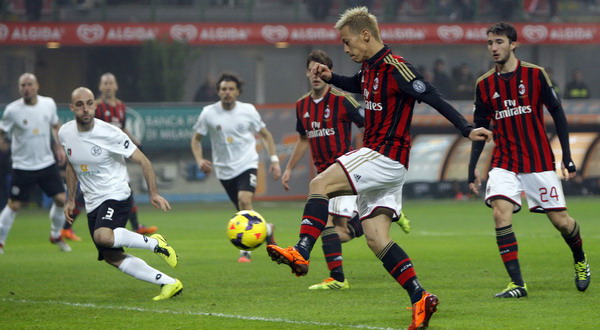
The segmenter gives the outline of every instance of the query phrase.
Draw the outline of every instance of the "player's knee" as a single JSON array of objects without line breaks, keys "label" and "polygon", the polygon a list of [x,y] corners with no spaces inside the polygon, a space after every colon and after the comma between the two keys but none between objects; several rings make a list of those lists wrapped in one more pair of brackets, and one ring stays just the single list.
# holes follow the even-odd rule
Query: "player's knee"
[{"label": "player's knee", "polygon": [[60,193],[56,195],[53,198],[54,203],[59,207],[64,207],[64,206],[66,203],[66,194],[64,193]]},{"label": "player's knee", "polygon": [[95,230],[93,236],[94,242],[98,245],[105,247],[112,247],[114,243],[114,236],[112,235],[112,231],[108,230],[102,230],[102,228]]},{"label": "player's knee", "polygon": [[309,193],[312,194],[325,194],[327,185],[327,181],[325,177],[323,175],[319,174],[319,175],[312,179],[309,185]]},{"label": "player's knee", "polygon": [[119,266],[124,259],[125,257],[124,253],[120,251],[105,250],[104,252],[103,250],[103,257],[106,263],[107,263],[115,267],[119,267]]}]

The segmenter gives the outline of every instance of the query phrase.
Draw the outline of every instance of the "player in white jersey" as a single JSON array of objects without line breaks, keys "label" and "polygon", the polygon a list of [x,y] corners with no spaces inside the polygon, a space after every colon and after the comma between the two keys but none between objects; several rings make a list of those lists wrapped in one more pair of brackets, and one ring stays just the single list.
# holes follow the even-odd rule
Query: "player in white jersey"
[{"label": "player in white jersey", "polygon": [[[217,177],[221,182],[231,200],[238,210],[253,210],[253,201],[257,180],[257,172],[259,156],[256,150],[256,133],[260,136],[266,143],[271,162],[269,171],[273,176],[273,180],[278,180],[281,175],[281,171],[273,137],[253,105],[237,101],[241,91],[242,81],[233,73],[223,73],[217,83],[217,91],[221,101],[204,108],[193,128],[195,132],[191,141],[191,148],[197,164],[201,171],[207,174],[212,171],[213,165]],[[212,151],[212,162],[204,158],[201,143],[202,138],[206,135],[210,136]],[[250,252],[240,251],[239,262],[250,262]],[[273,225],[269,222],[267,242],[273,241]]]},{"label": "player in white jersey", "polygon": [[[55,159],[62,165],[65,161],[65,154],[62,148],[58,145],[57,132],[60,126],[55,103],[52,98],[38,95],[39,85],[36,77],[30,73],[25,73],[19,77],[19,91],[22,97],[7,106],[0,122],[0,139],[9,134],[12,141],[11,145],[12,157],[12,175],[8,202],[0,214],[0,254],[4,253],[4,244],[17,214],[24,204],[28,203],[31,190],[37,185],[53,200],[50,215],[51,222],[50,241],[66,252],[71,251],[70,246],[63,241],[60,232],[65,221],[63,210],[66,199],[64,188]],[[52,139],[54,143],[54,154],[51,146]]]},{"label": "player in white jersey", "polygon": [[98,251],[98,260],[103,260],[127,274],[141,280],[161,286],[161,292],[152,300],[161,300],[168,299],[180,293],[183,289],[182,282],[151,267],[144,261],[132,255],[124,253],[123,247],[151,250],[162,258],[173,268],[178,264],[177,254],[160,233],[149,237],[127,230],[125,226],[132,206],[131,190],[127,181],[127,173],[125,157],[140,165],[147,184],[150,201],[155,207],[165,211],[170,210],[170,203],[157,193],[155,174],[150,161],[121,129],[95,118],[96,103],[92,91],[81,86],[73,91],[70,107],[75,116],[75,120],[70,121],[61,127],[58,134],[68,160],[66,171],[68,198],[64,211],[67,221],[73,222],[72,212],[75,208],[75,198],[78,182],[83,193],[88,214],[88,228]]}]

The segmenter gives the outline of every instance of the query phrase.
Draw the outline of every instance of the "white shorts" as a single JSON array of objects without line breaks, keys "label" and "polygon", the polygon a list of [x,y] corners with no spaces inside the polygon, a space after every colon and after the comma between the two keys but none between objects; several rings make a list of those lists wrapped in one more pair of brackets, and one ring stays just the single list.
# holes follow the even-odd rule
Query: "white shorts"
[{"label": "white shorts", "polygon": [[485,203],[491,208],[491,199],[502,198],[513,203],[514,207],[513,213],[519,212],[521,208],[521,193],[525,192],[530,212],[544,213],[547,211],[557,211],[566,210],[566,203],[561,183],[557,175],[554,171],[549,171],[533,173],[523,173],[519,174],[499,168],[494,168],[490,171],[486,188]]},{"label": "white shorts", "polygon": [[357,207],[361,220],[370,217],[375,210],[379,208],[386,208],[394,212],[393,220],[397,219],[401,213],[402,205],[402,191],[403,185],[406,179],[407,170],[402,164],[368,148],[363,148],[352,151],[340,157],[336,160],[342,167],[357,197]]},{"label": "white shorts", "polygon": [[342,217],[351,218],[354,216],[354,212],[357,212],[357,206],[356,202],[357,196],[353,195],[347,196],[340,196],[329,199],[329,208],[328,210],[330,215],[334,216],[338,216]]}]

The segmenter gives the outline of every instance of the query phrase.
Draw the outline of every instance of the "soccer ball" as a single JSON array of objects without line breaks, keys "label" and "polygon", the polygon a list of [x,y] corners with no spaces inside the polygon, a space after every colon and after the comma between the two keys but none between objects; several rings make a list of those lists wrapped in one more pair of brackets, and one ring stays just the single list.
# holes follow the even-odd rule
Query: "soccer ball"
[{"label": "soccer ball", "polygon": [[229,221],[227,227],[227,235],[231,243],[239,249],[247,251],[253,250],[260,246],[266,239],[267,235],[267,224],[264,218],[257,212],[250,210],[244,210],[235,214]]}]

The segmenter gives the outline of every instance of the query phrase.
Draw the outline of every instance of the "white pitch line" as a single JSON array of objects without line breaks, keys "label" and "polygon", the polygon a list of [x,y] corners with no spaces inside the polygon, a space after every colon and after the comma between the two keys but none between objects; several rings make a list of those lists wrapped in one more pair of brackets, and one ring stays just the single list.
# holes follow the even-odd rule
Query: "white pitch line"
[{"label": "white pitch line", "polygon": [[135,307],[120,306],[98,305],[91,303],[79,303],[60,301],[49,300],[45,301],[39,301],[20,299],[3,298],[2,301],[7,302],[30,304],[58,304],[73,307],[116,310],[123,310],[156,313],[182,315],[210,316],[215,317],[246,320],[293,324],[321,326],[326,327],[365,329],[384,330],[393,330],[396,328],[388,328],[363,325],[357,325],[333,323],[328,323],[312,321],[305,321],[293,320],[282,318],[270,318],[254,316],[248,316],[229,314],[195,311],[178,311],[155,309],[150,309]]}]

